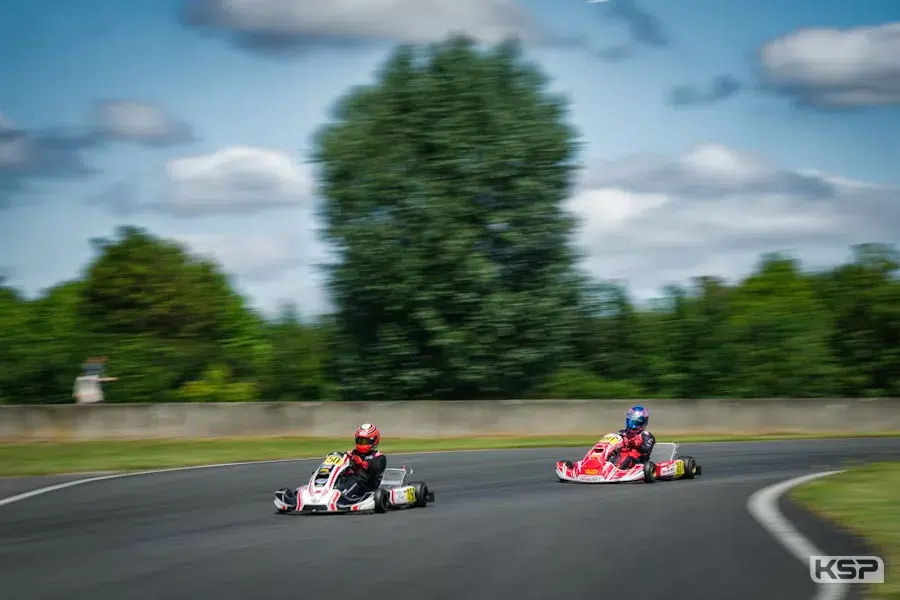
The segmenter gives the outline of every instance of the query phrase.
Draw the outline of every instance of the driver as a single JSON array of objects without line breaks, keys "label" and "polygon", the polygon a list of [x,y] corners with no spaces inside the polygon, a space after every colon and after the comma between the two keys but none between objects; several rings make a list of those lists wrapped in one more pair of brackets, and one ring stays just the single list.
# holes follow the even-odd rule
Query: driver
[{"label": "driver", "polygon": [[356,430],[355,439],[355,447],[347,453],[354,466],[359,479],[352,489],[361,495],[378,487],[387,464],[386,456],[377,450],[380,439],[380,432],[375,425],[367,423],[362,425]]},{"label": "driver", "polygon": [[645,429],[649,422],[649,410],[641,406],[634,406],[627,412],[625,423],[626,427],[618,432],[624,439],[624,446],[614,459],[614,463],[617,468],[625,470],[630,469],[638,463],[645,463],[649,458],[656,441],[655,436]]}]

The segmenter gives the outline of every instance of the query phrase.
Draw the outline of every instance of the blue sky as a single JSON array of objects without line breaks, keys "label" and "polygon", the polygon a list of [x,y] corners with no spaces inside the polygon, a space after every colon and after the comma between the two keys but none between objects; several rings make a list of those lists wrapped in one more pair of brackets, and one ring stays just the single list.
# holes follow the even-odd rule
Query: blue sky
[{"label": "blue sky", "polygon": [[664,284],[707,273],[737,278],[752,268],[760,253],[775,250],[794,252],[814,267],[845,259],[850,244],[872,241],[897,243],[900,230],[900,3],[893,1],[608,0],[591,4],[582,0],[334,0],[258,0],[254,5],[228,0],[33,0],[0,2],[0,267],[30,295],[79,273],[91,258],[90,238],[110,235],[118,224],[138,224],[217,258],[259,308],[270,309],[283,299],[296,301],[305,312],[320,312],[328,306],[314,264],[325,257],[315,234],[313,181],[304,160],[312,131],[326,119],[331,104],[350,86],[368,82],[395,42],[429,42],[456,28],[488,42],[505,33],[516,33],[572,104],[572,118],[586,142],[585,173],[569,204],[584,219],[579,240],[588,254],[586,265],[597,277],[626,279],[637,296],[657,295]]}]

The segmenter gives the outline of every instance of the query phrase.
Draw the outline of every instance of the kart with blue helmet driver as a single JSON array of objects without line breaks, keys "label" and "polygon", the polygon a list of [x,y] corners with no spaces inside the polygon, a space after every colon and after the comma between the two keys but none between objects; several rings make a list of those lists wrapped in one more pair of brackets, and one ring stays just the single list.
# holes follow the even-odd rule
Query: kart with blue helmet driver
[{"label": "kart with blue helmet driver", "polygon": [[608,433],[589,449],[585,456],[579,461],[561,460],[556,462],[556,477],[562,482],[594,483],[651,482],[662,480],[691,479],[702,474],[702,469],[693,458],[688,456],[678,457],[679,442],[658,443],[653,435],[646,428],[649,422],[649,410],[641,406],[635,406],[626,414],[626,428],[619,431]]}]

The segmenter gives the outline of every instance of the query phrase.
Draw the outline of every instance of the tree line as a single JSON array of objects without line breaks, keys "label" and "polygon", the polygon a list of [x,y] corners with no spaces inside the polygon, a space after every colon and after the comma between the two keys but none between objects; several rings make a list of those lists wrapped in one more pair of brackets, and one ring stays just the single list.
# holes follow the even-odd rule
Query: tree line
[{"label": "tree line", "polygon": [[571,193],[581,145],[576,129],[566,122],[567,101],[547,91],[548,77],[525,59],[516,41],[483,50],[462,36],[436,45],[399,47],[383,66],[374,84],[352,89],[336,103],[331,120],[316,133],[313,158],[319,169],[322,233],[335,258],[326,268],[333,313],[305,320],[288,304],[275,319],[253,311],[218,264],[192,255],[179,245],[136,227],[121,227],[111,239],[94,240],[97,255],[78,279],[59,284],[32,300],[4,282],[0,289],[0,403],[72,402],[72,385],[88,355],[109,356],[108,371],[119,378],[105,389],[108,402],[169,402],[411,399],[900,396],[900,257],[892,245],[869,244],[853,247],[851,260],[831,269],[808,273],[796,259],[778,254],[763,255],[756,271],[735,285],[710,275],[665,290],[663,297],[647,305],[636,305],[624,284],[592,280],[579,269],[579,256],[572,242],[579,223],[563,207]]},{"label": "tree line", "polygon": [[[97,242],[102,252],[81,278],[59,284],[34,299],[27,299],[14,287],[0,286],[0,322],[6,342],[0,347],[0,401],[7,403],[70,403],[73,383],[87,357],[100,354],[109,356],[108,372],[120,379],[106,386],[106,402],[221,402],[378,399],[597,398],[816,397],[900,396],[900,257],[893,247],[873,244],[854,247],[852,259],[831,269],[808,273],[796,259],[776,254],[763,256],[756,271],[734,285],[714,277],[698,277],[687,287],[670,286],[663,297],[645,305],[636,305],[623,284],[602,282],[584,287],[559,363],[539,378],[497,373],[524,359],[504,356],[511,352],[541,352],[541,340],[513,334],[522,344],[516,347],[498,339],[484,339],[458,371],[441,374],[446,387],[415,387],[417,372],[430,357],[407,362],[371,361],[352,373],[351,386],[344,381],[345,363],[359,356],[358,351],[342,356],[336,314],[304,319],[290,303],[269,319],[248,307],[217,264],[194,257],[178,245],[139,228],[122,228],[117,239]],[[401,322],[381,326],[402,341]],[[465,380],[466,368],[474,370],[483,387]]]}]

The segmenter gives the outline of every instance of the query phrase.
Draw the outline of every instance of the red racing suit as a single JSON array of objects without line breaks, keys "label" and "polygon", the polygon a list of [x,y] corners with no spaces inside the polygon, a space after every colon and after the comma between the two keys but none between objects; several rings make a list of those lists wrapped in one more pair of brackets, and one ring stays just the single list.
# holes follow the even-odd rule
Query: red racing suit
[{"label": "red racing suit", "polygon": [[377,451],[364,454],[354,448],[348,454],[355,471],[359,477],[359,483],[357,490],[361,492],[374,490],[380,483],[386,467],[387,461],[386,456]]},{"label": "red racing suit", "polygon": [[655,436],[650,432],[646,430],[639,432],[629,432],[625,429],[621,429],[618,433],[623,436],[625,442],[623,447],[614,458],[614,464],[620,469],[630,469],[636,464],[641,463],[645,463],[649,458],[656,441]]}]

